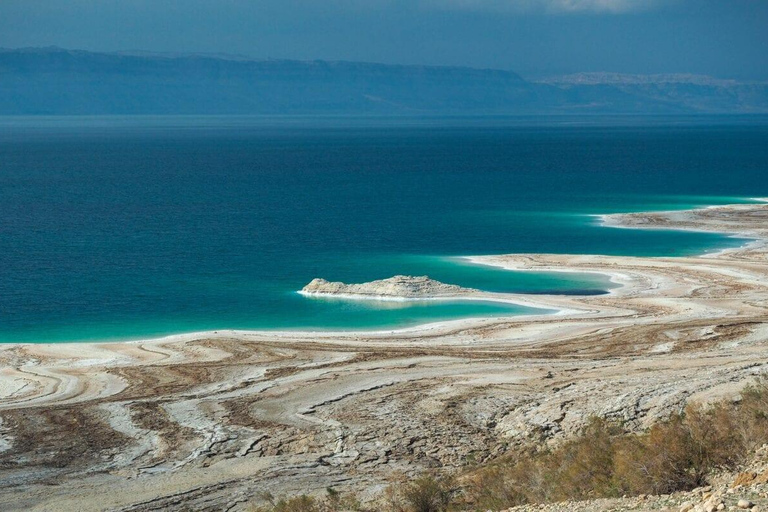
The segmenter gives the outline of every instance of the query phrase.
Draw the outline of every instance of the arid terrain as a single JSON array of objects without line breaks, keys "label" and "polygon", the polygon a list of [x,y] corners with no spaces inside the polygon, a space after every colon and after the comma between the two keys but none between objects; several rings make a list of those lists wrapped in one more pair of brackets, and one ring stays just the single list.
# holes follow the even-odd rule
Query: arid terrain
[{"label": "arid terrain", "polygon": [[373,498],[389,484],[430,469],[448,472],[501,455],[511,446],[529,442],[557,443],[579,431],[591,415],[620,420],[638,431],[682,409],[688,403],[732,398],[766,368],[768,351],[768,204],[744,204],[685,211],[604,216],[603,223],[613,227],[681,229],[728,233],[749,239],[742,248],[699,257],[653,258],[530,254],[475,257],[474,262],[518,270],[601,272],[623,285],[608,294],[593,296],[512,296],[466,290],[466,296],[508,301],[560,310],[558,314],[498,319],[461,320],[396,331],[368,333],[278,333],[221,331],[129,343],[0,345],[0,510],[247,510],[265,496],[353,489],[364,499]]}]

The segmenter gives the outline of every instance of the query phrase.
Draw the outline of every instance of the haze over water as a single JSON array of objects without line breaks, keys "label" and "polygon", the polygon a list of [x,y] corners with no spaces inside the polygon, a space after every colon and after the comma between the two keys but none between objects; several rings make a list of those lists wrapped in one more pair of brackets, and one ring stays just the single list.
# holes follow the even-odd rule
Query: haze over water
[{"label": "haze over water", "polygon": [[531,293],[601,293],[612,285],[600,276],[508,272],[463,264],[456,255],[538,252],[644,255],[687,255],[740,244],[744,241],[699,233],[624,230],[599,227],[592,214],[730,203],[768,195],[768,125],[763,118],[576,118],[409,119],[181,118],[4,118],[0,125],[0,341],[62,341],[134,338],[211,329],[331,329],[386,328],[468,316],[497,316],[532,312],[522,307],[483,303],[397,303],[334,301],[304,298],[294,293],[314,277],[357,283],[401,274],[426,275],[445,282],[489,290]]}]

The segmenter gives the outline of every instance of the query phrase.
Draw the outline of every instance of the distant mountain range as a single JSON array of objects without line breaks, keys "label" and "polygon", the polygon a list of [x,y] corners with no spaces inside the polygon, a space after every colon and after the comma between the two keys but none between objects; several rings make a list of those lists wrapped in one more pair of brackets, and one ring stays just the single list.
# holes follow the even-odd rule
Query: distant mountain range
[{"label": "distant mountain range", "polygon": [[586,73],[529,81],[509,71],[455,67],[408,66],[352,62],[261,60],[229,55],[159,54],[144,52],[99,53],[55,48],[30,48],[22,49],[0,49],[0,115],[213,114],[369,115],[592,114],[768,113],[768,83],[723,80],[695,75],[625,75],[613,73]]}]

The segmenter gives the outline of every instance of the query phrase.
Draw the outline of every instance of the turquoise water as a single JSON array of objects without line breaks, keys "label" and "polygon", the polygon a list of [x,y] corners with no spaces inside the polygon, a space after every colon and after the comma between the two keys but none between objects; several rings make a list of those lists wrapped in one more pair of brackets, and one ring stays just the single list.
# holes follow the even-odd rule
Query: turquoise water
[{"label": "turquoise water", "polygon": [[470,265],[455,257],[464,255],[533,252],[657,255],[689,255],[744,243],[736,239],[693,233],[609,229],[597,225],[591,214],[723,204],[768,195],[768,124],[763,118],[549,118],[429,119],[425,120],[257,118],[0,118],[0,341],[67,341],[136,338],[202,330],[233,329],[383,329],[453,318],[531,313],[530,308],[481,302],[417,303],[332,301],[302,297],[294,292],[315,277],[356,283],[400,274],[427,275],[441,281],[489,290],[528,293],[602,293],[613,285],[599,275],[520,273]]}]

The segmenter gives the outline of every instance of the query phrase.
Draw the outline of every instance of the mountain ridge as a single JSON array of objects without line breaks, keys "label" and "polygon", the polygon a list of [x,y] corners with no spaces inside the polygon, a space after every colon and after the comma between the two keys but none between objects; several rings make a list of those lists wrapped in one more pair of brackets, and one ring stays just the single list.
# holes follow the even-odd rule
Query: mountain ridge
[{"label": "mountain ridge", "polygon": [[135,51],[105,53],[49,47],[16,49],[0,48],[0,115],[241,114],[301,114],[388,115],[567,114],[571,113],[628,114],[768,113],[768,85],[710,78],[682,79],[688,75],[624,75],[616,73],[584,73],[530,82],[512,71],[449,66],[400,65],[347,61],[269,59],[264,60],[213,54],[158,54]]}]

